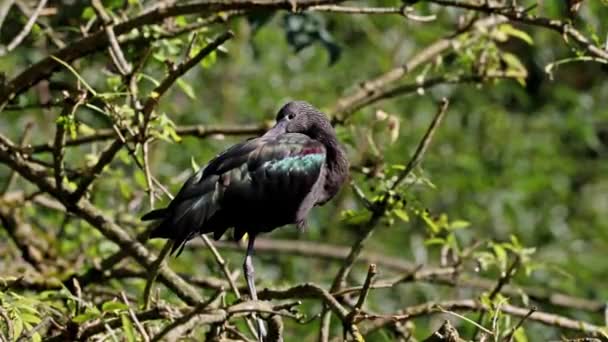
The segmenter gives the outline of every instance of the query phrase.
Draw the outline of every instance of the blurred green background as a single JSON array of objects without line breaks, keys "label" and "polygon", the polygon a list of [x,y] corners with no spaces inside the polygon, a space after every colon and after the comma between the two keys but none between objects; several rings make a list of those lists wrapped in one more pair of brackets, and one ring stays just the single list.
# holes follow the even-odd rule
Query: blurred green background
[{"label": "blurred green background", "polygon": [[[608,213],[608,95],[608,66],[591,62],[577,62],[560,65],[548,74],[545,66],[578,53],[559,34],[542,28],[513,25],[531,36],[533,43],[514,37],[502,42],[480,39],[476,48],[462,49],[409,74],[399,83],[411,83],[420,78],[468,71],[483,47],[509,53],[517,57],[529,74],[523,83],[513,80],[492,80],[479,84],[447,84],[378,102],[357,111],[337,129],[354,166],[380,165],[382,171],[407,162],[435,114],[439,98],[448,97],[451,105],[416,175],[418,181],[400,190],[407,200],[408,222],[396,217],[382,221],[365,250],[425,265],[439,265],[441,246],[425,243],[432,235],[418,211],[425,209],[432,215],[446,214],[449,219],[469,222],[468,227],[454,232],[461,249],[475,241],[509,241],[514,234],[524,246],[537,248],[530,261],[531,273],[519,272],[513,282],[605,302],[608,297]],[[328,112],[340,97],[356,91],[359,83],[394,68],[435,40],[453,34],[462,11],[422,3],[415,6],[417,13],[438,15],[431,23],[414,22],[393,14],[372,16],[314,12],[298,16],[280,12],[271,16],[259,14],[233,20],[228,25],[237,36],[224,45],[228,52],[219,52],[192,70],[162,98],[158,112],[177,125],[239,125],[272,121],[278,108],[290,99],[303,99]],[[36,233],[44,236],[61,255],[82,269],[117,249],[95,230],[77,219],[65,219],[62,213],[30,205],[24,213]],[[217,135],[204,139],[190,137],[159,139],[151,145],[150,163],[153,174],[175,194],[192,170],[192,163],[202,165],[229,145],[244,138]],[[131,222],[149,209],[143,173],[135,167],[124,150],[96,184],[92,201],[106,212]],[[365,212],[347,186],[336,200],[314,211],[308,230],[300,234],[291,226],[268,234],[267,238],[296,239],[350,246],[362,231],[344,217]],[[257,253],[256,268],[259,288],[306,282],[329,286],[341,262],[306,257]],[[385,314],[421,302],[473,297],[480,291],[420,283],[413,283],[372,291],[368,308]],[[10,105],[0,116],[0,132],[17,141],[27,122],[33,122],[32,145],[52,141],[60,108],[12,110]],[[54,49],[39,26],[19,48],[0,59],[0,69],[9,79]],[[149,76],[140,80],[140,94],[147,94],[166,71],[163,60],[180,60],[191,36],[187,35],[167,41],[153,42],[152,57],[143,72]],[[97,91],[114,92],[116,79],[105,51],[71,64]],[[590,0],[584,4],[573,23],[583,32],[602,41],[608,32],[608,8],[604,2]],[[180,258],[168,260],[175,270],[200,276],[221,275],[209,252],[203,247],[187,249]],[[87,4],[56,1],[62,12],[45,19],[60,35],[77,35],[76,26],[86,21]],[[1,277],[29,272],[4,231],[0,230]],[[70,168],[84,167],[104,146],[103,142],[67,150],[66,159]],[[78,111],[79,136],[93,129],[110,128],[108,118],[85,108]],[[378,175],[370,176],[353,171],[353,179],[370,198],[380,193],[385,181]],[[46,83],[17,98],[12,106],[38,103],[49,97],[59,98]],[[299,336],[306,340],[316,340],[318,320],[310,325],[289,324],[287,341]],[[534,12],[547,17],[564,17],[565,5],[559,1],[543,1]],[[560,337],[561,332],[532,323],[526,329],[530,341]],[[8,42],[26,19],[20,16],[8,17],[0,33],[2,43]],[[554,312],[604,325],[601,315],[551,307]],[[421,338],[437,327],[438,320],[416,320],[415,336]],[[497,280],[497,266],[475,272],[475,262],[465,264],[464,272]],[[368,266],[359,263],[348,280],[353,284],[362,284]],[[142,291],[143,281],[111,282],[110,287]],[[243,253],[224,250],[232,269],[240,269]],[[53,81],[75,84],[75,77],[65,70],[53,76]],[[199,37],[211,37],[225,29],[222,25],[203,30]],[[473,325],[457,320],[462,336],[472,335]],[[11,189],[32,192],[35,188],[21,179]],[[304,309],[313,315],[321,308],[315,301],[305,301]],[[370,341],[393,340],[388,332],[372,334]],[[125,47],[128,56],[138,56],[144,47]],[[0,179],[7,179],[9,169],[1,166]],[[333,334],[340,334],[341,326],[334,320]],[[390,125],[378,110],[390,115]],[[378,1],[383,5],[400,5],[389,1]],[[391,274],[380,267],[380,276]],[[307,25],[308,37],[299,25]],[[299,38],[305,43],[297,52]],[[52,160],[48,153],[40,158]],[[169,201],[165,196],[158,206]]]}]

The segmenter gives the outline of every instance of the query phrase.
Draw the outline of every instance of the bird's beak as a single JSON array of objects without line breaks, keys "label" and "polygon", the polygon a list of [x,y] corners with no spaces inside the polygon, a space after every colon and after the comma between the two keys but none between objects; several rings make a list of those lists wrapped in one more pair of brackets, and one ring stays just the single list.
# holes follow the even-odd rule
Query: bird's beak
[{"label": "bird's beak", "polygon": [[283,134],[287,132],[287,122],[283,120],[277,122],[274,126],[263,135],[266,137],[274,137]]}]

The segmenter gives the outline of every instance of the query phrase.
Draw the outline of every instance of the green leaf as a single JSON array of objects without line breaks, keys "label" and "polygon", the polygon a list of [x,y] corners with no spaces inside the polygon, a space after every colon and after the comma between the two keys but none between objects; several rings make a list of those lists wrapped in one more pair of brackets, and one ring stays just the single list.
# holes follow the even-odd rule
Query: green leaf
[{"label": "green leaf", "polygon": [[458,229],[462,229],[466,228],[470,226],[470,222],[462,220],[457,220],[450,222],[449,227],[449,228],[454,230]]},{"label": "green leaf", "polygon": [[425,211],[421,216],[421,217],[433,234],[435,234],[439,232],[440,231],[440,227],[435,223],[429,215],[428,212]]},{"label": "green leaf", "polygon": [[529,74],[526,68],[516,55],[509,53],[504,52],[501,56],[502,60],[506,63],[509,70],[518,73],[522,74],[522,77],[518,77],[517,80],[522,86],[525,86],[525,78]]},{"label": "green leaf", "polygon": [[432,245],[441,245],[445,244],[446,240],[444,238],[434,237],[435,238],[430,238],[425,241],[425,245],[429,246]]},{"label": "green leaf", "polygon": [[401,209],[393,209],[393,214],[404,222],[409,222],[410,220],[410,218],[408,214],[405,210]]},{"label": "green leaf", "polygon": [[52,55],[50,57],[65,67],[89,90],[89,92],[95,96],[97,95],[96,91],[92,88],[80,74],[67,63],[60,59]]},{"label": "green leaf", "polygon": [[493,254],[488,252],[482,251],[475,253],[475,258],[478,263],[481,270],[485,270],[491,265],[495,264],[496,262],[496,256]]},{"label": "green leaf", "polygon": [[113,75],[106,78],[106,83],[109,88],[113,90],[118,89],[119,89],[122,84],[122,80],[120,76],[116,75]]},{"label": "green leaf", "polygon": [[203,68],[207,69],[214,65],[217,59],[217,56],[216,51],[211,52],[211,53],[201,60],[200,64]]},{"label": "green leaf", "polygon": [[499,27],[500,31],[504,33],[508,36],[511,36],[519,39],[529,44],[530,45],[534,45],[533,39],[532,38],[527,32],[517,29],[512,26],[508,24],[504,24]]},{"label": "green leaf", "polygon": [[176,82],[177,84],[184,93],[191,99],[196,99],[195,93],[194,90],[190,84],[186,82],[182,79],[178,79]]},{"label": "green leaf", "polygon": [[497,244],[493,244],[492,247],[493,251],[500,266],[503,271],[507,269],[508,256],[506,251],[501,245]]},{"label": "green leaf", "polygon": [[350,225],[360,225],[366,222],[368,222],[371,217],[371,213],[367,210],[363,211],[346,210],[341,213],[343,222]]},{"label": "green leaf", "polygon": [[147,189],[147,183],[146,178],[144,172],[138,169],[134,171],[134,176],[136,184],[141,188],[146,189]]},{"label": "green leaf", "polygon": [[35,324],[41,323],[40,322],[41,320],[39,316],[31,314],[32,313],[21,312],[21,314],[20,315],[24,322]]},{"label": "green leaf", "polygon": [[528,342],[527,335],[526,337],[525,331],[523,327],[520,327],[516,329],[513,335],[514,340],[517,342]]},{"label": "green leaf", "polygon": [[129,318],[126,314],[121,314],[120,316],[126,338],[128,342],[134,342],[136,341],[134,329],[130,319]]},{"label": "green leaf", "polygon": [[174,18],[175,24],[177,26],[181,28],[182,28],[188,25],[188,23],[186,17],[182,15],[183,16],[178,16]]},{"label": "green leaf", "polygon": [[84,313],[80,314],[76,316],[71,320],[75,323],[76,323],[80,324],[93,319],[100,317],[100,313],[88,310]]},{"label": "green leaf", "polygon": [[81,15],[81,18],[88,21],[89,20],[93,18],[96,15],[94,9],[91,7],[86,7],[83,11]]},{"label": "green leaf", "polygon": [[122,198],[128,199],[130,198],[132,194],[131,187],[129,183],[121,179],[119,179],[118,182],[119,189],[121,194],[124,197]]},{"label": "green leaf", "polygon": [[194,172],[198,171],[200,168],[200,166],[196,161],[192,155],[191,157],[191,166]]},{"label": "green leaf", "polygon": [[16,316],[12,321],[13,325],[13,332],[15,339],[21,335],[24,329],[24,323],[20,316]]},{"label": "green leaf", "polygon": [[123,310],[127,310],[128,308],[129,307],[125,304],[121,302],[114,301],[111,301],[103,303],[102,307],[102,311],[105,312]]}]

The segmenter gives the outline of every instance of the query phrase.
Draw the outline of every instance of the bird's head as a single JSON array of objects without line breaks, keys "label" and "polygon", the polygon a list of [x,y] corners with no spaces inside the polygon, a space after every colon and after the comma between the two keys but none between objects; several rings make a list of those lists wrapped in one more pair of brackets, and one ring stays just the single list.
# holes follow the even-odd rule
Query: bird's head
[{"label": "bird's head", "polygon": [[334,134],[333,129],[326,115],[310,104],[304,101],[291,101],[284,105],[279,111],[276,118],[276,124],[271,131],[278,133],[299,133],[307,135],[314,139],[316,139],[323,135],[330,134]]}]

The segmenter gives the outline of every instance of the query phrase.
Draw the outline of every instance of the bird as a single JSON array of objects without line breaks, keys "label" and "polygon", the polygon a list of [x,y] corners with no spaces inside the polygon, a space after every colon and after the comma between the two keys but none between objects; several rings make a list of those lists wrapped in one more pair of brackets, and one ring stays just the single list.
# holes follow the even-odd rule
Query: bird
[{"label": "bird", "polygon": [[[154,220],[159,222],[152,230],[149,238],[165,238],[173,241],[171,253],[179,256],[187,241],[201,234],[213,234],[214,239],[220,239],[228,229],[233,228],[233,238],[238,241],[246,234],[248,238],[247,248],[243,268],[251,300],[258,300],[255,284],[253,257],[255,240],[258,235],[286,225],[294,224],[300,230],[305,230],[309,213],[313,207],[325,204],[337,194],[349,176],[349,163],[344,148],[338,140],[335,131],[326,115],[306,101],[291,101],[282,106],[276,116],[276,124],[263,135],[234,145],[218,155],[197,171],[185,182],[176,196],[165,208],[153,210],[143,216],[142,221]],[[263,322],[258,319],[258,336],[261,340],[265,333]]]}]

